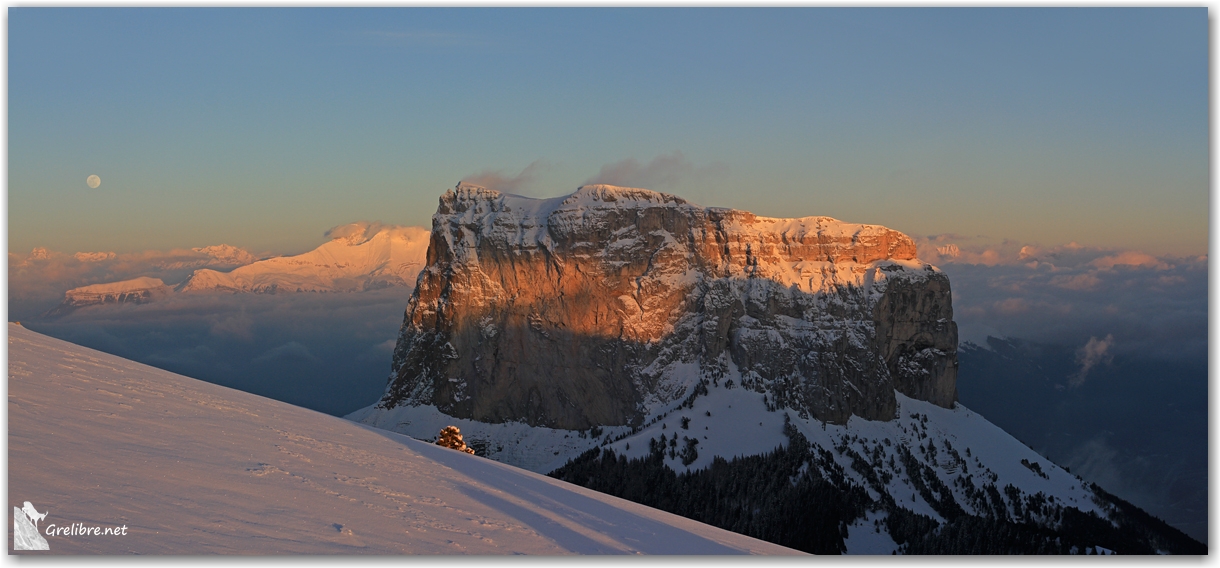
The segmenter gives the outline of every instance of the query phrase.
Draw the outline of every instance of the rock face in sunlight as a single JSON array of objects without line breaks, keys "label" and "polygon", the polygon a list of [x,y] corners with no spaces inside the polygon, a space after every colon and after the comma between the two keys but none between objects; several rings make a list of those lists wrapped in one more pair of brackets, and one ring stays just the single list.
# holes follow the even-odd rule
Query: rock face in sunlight
[{"label": "rock face in sunlight", "polygon": [[395,351],[390,384],[378,407],[434,406],[447,415],[489,423],[519,421],[534,426],[580,430],[596,426],[641,425],[647,417],[724,383],[765,395],[766,404],[832,423],[845,423],[852,415],[874,420],[891,420],[896,414],[895,391],[948,408],[955,402],[956,338],[948,279],[938,270],[916,259],[913,240],[885,227],[845,223],[825,216],[778,220],[731,209],[700,207],[673,195],[638,189],[589,184],[562,198],[532,199],[461,184],[442,196],[433,223],[426,264],[407,309]]},{"label": "rock face in sunlight", "polygon": [[587,185],[568,196],[538,201],[461,184],[443,196],[434,218],[427,262],[405,313],[384,398],[347,416],[353,421],[421,438],[456,427],[476,454],[807,552],[836,554],[1202,553],[1206,547],[1049,461],[956,401],[957,341],[948,279],[938,269],[917,260],[911,238],[884,227],[844,223],[830,218],[770,219],[742,211],[699,207],[675,196],[639,189]]}]

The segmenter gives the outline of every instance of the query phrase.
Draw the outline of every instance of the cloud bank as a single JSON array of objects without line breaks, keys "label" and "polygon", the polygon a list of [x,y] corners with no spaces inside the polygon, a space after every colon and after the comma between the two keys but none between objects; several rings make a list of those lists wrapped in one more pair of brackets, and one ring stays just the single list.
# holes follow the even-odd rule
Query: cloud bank
[{"label": "cloud bank", "polygon": [[411,290],[399,287],[356,293],[308,294],[209,294],[173,296],[150,304],[120,304],[83,308],[58,319],[23,321],[23,325],[38,332],[199,379],[340,416],[376,402],[383,393],[390,369],[391,353]]},{"label": "cloud bank", "polygon": [[26,255],[9,253],[8,307],[10,321],[23,321],[40,316],[62,302],[65,291],[81,286],[126,280],[142,276],[158,278],[170,285],[183,281],[196,269],[205,268],[226,271],[254,261],[257,257],[242,249],[225,245],[192,249],[151,250],[132,253],[97,252],[87,251],[70,254],[38,248]]},{"label": "cloud bank", "polygon": [[938,266],[949,276],[953,290],[954,312],[962,340],[982,344],[987,336],[1016,337],[1038,342],[1071,345],[1082,349],[1080,380],[1084,381],[1093,366],[1115,352],[1132,352],[1161,357],[1207,357],[1207,257],[1157,257],[1138,251],[1087,247],[1072,243],[1048,247],[1010,241],[988,242],[981,238],[958,235],[935,235],[918,239],[919,257]]}]

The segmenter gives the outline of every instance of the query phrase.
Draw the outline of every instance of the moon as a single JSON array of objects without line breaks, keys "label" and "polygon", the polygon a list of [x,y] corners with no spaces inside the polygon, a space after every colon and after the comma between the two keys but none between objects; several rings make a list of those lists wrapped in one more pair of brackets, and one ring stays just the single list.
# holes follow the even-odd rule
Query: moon
[{"label": "moon", "polygon": [[87,178],[86,182],[89,187],[95,189],[99,187],[101,183],[101,178],[97,175],[91,175]]}]

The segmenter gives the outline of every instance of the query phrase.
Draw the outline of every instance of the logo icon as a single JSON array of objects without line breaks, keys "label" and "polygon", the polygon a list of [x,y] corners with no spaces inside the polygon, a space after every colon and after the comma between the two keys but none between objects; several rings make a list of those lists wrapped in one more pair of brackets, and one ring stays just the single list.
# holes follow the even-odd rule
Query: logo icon
[{"label": "logo icon", "polygon": [[49,550],[49,543],[38,532],[37,523],[45,519],[48,513],[39,513],[31,502],[25,500],[23,508],[14,507],[14,535],[13,542],[14,550]]},{"label": "logo icon", "polygon": [[47,515],[47,513],[39,513],[31,502],[25,501],[22,511],[24,512],[35,525],[37,529],[38,522],[44,519]]}]

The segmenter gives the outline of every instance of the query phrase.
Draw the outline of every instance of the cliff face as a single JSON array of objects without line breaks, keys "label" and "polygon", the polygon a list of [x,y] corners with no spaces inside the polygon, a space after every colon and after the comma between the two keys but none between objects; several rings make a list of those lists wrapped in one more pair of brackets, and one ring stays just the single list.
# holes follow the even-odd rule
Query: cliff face
[{"label": "cliff face", "polygon": [[395,350],[390,384],[379,406],[432,405],[448,415],[486,422],[523,421],[530,425],[579,430],[600,425],[637,425],[713,385],[740,386],[766,395],[768,404],[839,424],[852,415],[888,421],[896,412],[894,390],[947,407],[955,401],[956,336],[947,277],[915,258],[915,244],[903,234],[883,227],[844,223],[830,218],[772,219],[737,210],[699,207],[675,196],[646,190],[596,185],[582,187],[570,196],[542,200],[525,198],[462,184],[442,196],[433,223],[426,264],[418,279]]}]

